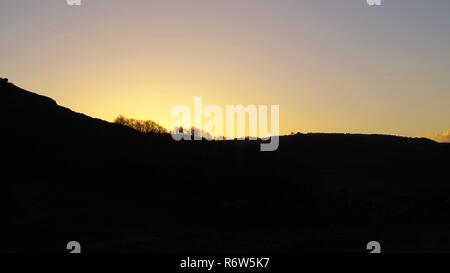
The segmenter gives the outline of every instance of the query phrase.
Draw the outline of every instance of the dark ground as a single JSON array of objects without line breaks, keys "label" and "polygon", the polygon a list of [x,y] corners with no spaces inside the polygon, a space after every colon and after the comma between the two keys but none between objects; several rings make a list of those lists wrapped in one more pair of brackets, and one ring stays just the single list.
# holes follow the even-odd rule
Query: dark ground
[{"label": "dark ground", "polygon": [[9,243],[2,246],[5,251],[65,252],[66,242],[74,240],[81,242],[85,251],[174,253],[189,252],[271,252],[364,252],[367,241],[377,240],[382,243],[384,252],[450,252],[450,145],[436,143],[430,140],[377,135],[303,134],[281,137],[279,151],[267,153],[259,152],[259,142],[244,141],[205,142],[176,142],[168,135],[148,135],[121,126],[85,116],[59,106],[53,100],[23,90],[11,84],[0,83],[0,105],[3,151],[3,188],[10,196],[7,215],[11,215],[12,225],[7,225]]}]

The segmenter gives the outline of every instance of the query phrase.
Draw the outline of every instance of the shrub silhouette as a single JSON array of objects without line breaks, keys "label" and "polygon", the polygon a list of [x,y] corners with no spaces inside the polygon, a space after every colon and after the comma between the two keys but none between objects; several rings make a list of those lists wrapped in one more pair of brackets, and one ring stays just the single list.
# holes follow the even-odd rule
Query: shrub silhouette
[{"label": "shrub silhouette", "polygon": [[192,126],[190,129],[185,128],[181,127],[175,127],[172,132],[173,133],[178,134],[182,134],[190,136],[194,138],[212,140],[216,140],[216,137],[212,135],[212,134],[205,130]]},{"label": "shrub silhouette", "polygon": [[0,78],[0,83],[8,83],[8,79],[6,78]]},{"label": "shrub silhouette", "polygon": [[147,121],[133,119],[124,117],[125,116],[120,116],[116,118],[114,122],[121,125],[129,127],[141,132],[145,133],[160,134],[165,134],[169,132],[163,127],[155,122],[150,120],[145,120]]}]

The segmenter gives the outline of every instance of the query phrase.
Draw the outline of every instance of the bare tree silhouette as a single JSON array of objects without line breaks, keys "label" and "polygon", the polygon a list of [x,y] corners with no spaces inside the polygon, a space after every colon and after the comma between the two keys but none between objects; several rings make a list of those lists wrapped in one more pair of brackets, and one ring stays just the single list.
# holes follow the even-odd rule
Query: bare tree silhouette
[{"label": "bare tree silhouette", "polygon": [[175,127],[172,132],[172,133],[186,135],[194,138],[197,139],[216,140],[216,136],[215,138],[212,134],[205,130],[197,128],[192,126],[190,129],[185,128],[181,127]]},{"label": "bare tree silhouette", "polygon": [[121,116],[117,117],[114,122],[121,125],[129,127],[141,132],[147,133],[160,134],[165,134],[169,132],[163,127],[155,122],[150,120],[146,120],[146,121],[127,118],[121,115]]}]

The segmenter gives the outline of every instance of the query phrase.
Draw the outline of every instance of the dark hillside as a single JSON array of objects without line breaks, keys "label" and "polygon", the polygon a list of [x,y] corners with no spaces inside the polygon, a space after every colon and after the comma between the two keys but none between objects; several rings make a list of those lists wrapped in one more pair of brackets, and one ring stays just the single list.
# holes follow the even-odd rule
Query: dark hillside
[{"label": "dark hillside", "polygon": [[176,142],[168,135],[144,134],[125,127],[89,117],[59,106],[51,99],[31,93],[8,83],[0,83],[0,104],[2,140],[6,162],[4,166],[5,186],[11,189],[14,249],[36,251],[64,251],[67,240],[80,240],[89,251],[144,251],[159,252],[208,251],[226,252],[239,251],[365,251],[364,247],[368,240],[384,240],[386,251],[428,251],[432,248],[450,252],[450,234],[441,231],[450,228],[450,182],[448,174],[450,163],[450,146],[429,140],[378,135],[303,134],[281,137],[279,150],[271,153],[260,153],[258,142],[245,141],[191,142]]}]

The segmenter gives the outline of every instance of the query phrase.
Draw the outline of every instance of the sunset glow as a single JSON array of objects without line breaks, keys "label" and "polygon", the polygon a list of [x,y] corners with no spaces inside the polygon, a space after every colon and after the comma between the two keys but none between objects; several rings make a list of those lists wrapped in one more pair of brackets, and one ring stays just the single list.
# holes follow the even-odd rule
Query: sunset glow
[{"label": "sunset glow", "polygon": [[449,128],[450,106],[450,55],[448,51],[450,44],[450,2],[446,0],[434,1],[386,1],[382,7],[370,7],[363,0],[345,1],[262,1],[250,0],[242,2],[201,0],[190,1],[106,0],[84,0],[80,7],[70,7],[63,1],[10,1],[0,4],[0,33],[3,41],[0,45],[0,75],[7,77],[17,85],[56,99],[59,104],[89,115],[111,121],[119,115],[155,121],[168,128],[175,122],[170,113],[172,106],[180,104],[191,104],[195,96],[203,96],[205,103],[222,105],[233,104],[280,105],[281,133],[299,132],[322,132],[379,133],[409,136],[425,136],[445,131]]}]

